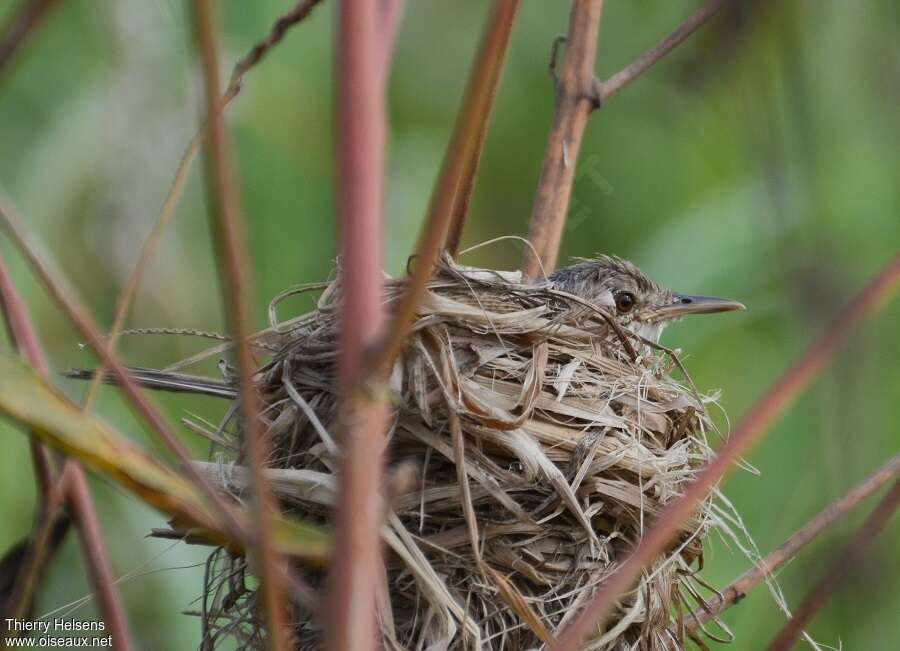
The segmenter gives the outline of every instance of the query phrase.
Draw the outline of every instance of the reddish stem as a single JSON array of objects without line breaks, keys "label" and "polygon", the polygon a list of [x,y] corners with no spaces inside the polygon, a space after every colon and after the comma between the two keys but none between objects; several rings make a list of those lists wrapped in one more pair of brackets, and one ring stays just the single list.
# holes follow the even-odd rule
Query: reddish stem
[{"label": "reddish stem", "polygon": [[732,466],[762,435],[819,373],[854,327],[870,317],[900,286],[900,254],[887,264],[836,318],[800,359],[795,362],[769,389],[757,402],[736,428],[716,456],[687,488],[684,493],[663,511],[656,523],[640,541],[632,553],[602,585],[586,607],[566,629],[554,647],[554,651],[575,651],[591,632],[603,625],[619,596],[633,585],[641,573],[666,547],[685,521],[692,515],[697,505]]},{"label": "reddish stem", "polygon": [[337,199],[340,233],[342,303],[339,370],[343,401],[341,407],[341,441],[344,453],[338,464],[339,483],[335,519],[335,560],[331,571],[326,646],[332,650],[377,648],[376,594],[379,578],[383,572],[380,532],[380,499],[386,413],[385,395],[377,387],[371,392],[361,384],[366,372],[366,357],[382,333],[384,322],[382,302],[382,250],[384,155],[386,132],[384,93],[386,76],[379,37],[382,19],[378,0],[340,0],[336,46],[337,68]]},{"label": "reddish stem", "polygon": [[233,511],[207,478],[197,471],[191,462],[188,451],[161,414],[141,392],[138,386],[116,356],[110,351],[95,322],[78,298],[76,292],[63,281],[39,255],[36,248],[28,241],[20,220],[14,214],[5,197],[0,196],[0,220],[14,243],[24,256],[54,301],[59,305],[99,358],[103,368],[109,371],[138,416],[145,420],[151,428],[177,457],[184,472],[202,489],[221,517],[224,531],[234,540],[243,540],[244,532]]},{"label": "reddish stem", "polygon": [[444,245],[460,189],[466,192],[471,191],[471,180],[467,183],[467,174],[474,174],[483,140],[483,131],[488,120],[503,64],[511,26],[519,4],[519,0],[496,0],[484,31],[478,53],[471,67],[466,89],[442,166],[430,200],[423,235],[417,247],[414,270],[408,286],[397,307],[386,341],[372,366],[375,373],[386,373],[406,343],[409,329],[424,298],[427,286]]},{"label": "reddish stem", "polygon": [[[31,329],[27,313],[27,309],[19,296],[2,260],[0,258],[0,310],[2,310],[7,330],[12,341],[18,342],[17,347],[21,350],[35,350],[39,348],[35,332]],[[31,436],[29,442],[39,496],[42,504],[46,504],[54,479],[55,468],[53,460],[47,449],[42,446],[36,438]]]},{"label": "reddish stem", "polygon": [[274,651],[288,649],[286,634],[286,602],[279,566],[283,563],[273,546],[272,519],[277,515],[278,507],[265,476],[264,468],[268,455],[267,435],[259,418],[260,398],[252,379],[257,367],[250,346],[250,308],[254,303],[254,295],[249,277],[251,266],[245,244],[247,239],[240,213],[240,198],[231,159],[231,152],[222,114],[215,21],[210,0],[196,0],[194,7],[195,36],[202,64],[208,120],[208,134],[205,165],[210,226],[215,243],[227,322],[236,343],[236,350],[242,423],[256,508],[252,510],[254,518],[253,552],[252,559],[257,563],[267,627],[267,646]]},{"label": "reddish stem", "polygon": [[[117,649],[132,650],[134,646],[128,627],[121,596],[116,588],[112,567],[95,508],[81,467],[69,459],[60,475],[59,484],[49,487],[46,496],[47,501],[42,518],[48,536],[57,515],[62,495],[68,498],[79,532],[88,568],[105,623],[109,628]],[[0,258],[0,291],[4,312],[12,341],[45,380],[49,380],[49,367],[24,303],[19,296],[3,263]],[[44,546],[40,545],[34,551],[30,563],[20,577],[24,587],[17,598],[21,607],[29,603],[43,560]],[[45,539],[42,534],[37,542]]]},{"label": "reddish stem", "polygon": [[718,596],[709,602],[703,612],[685,619],[682,623],[686,629],[691,630],[712,619],[747,595],[750,591],[789,562],[805,547],[833,524],[839,521],[850,511],[877,490],[900,475],[900,455],[898,455],[848,492],[830,504],[770,554],[720,592]]},{"label": "reddish stem", "polygon": [[447,237],[446,250],[454,259],[458,256],[464,228],[475,186],[475,181],[483,151],[492,108],[494,104],[500,76],[512,29],[521,2],[517,1],[498,3],[486,28],[484,39],[486,44],[482,49],[485,55],[492,58],[479,64],[488,66],[494,77],[490,80],[488,101],[486,112],[478,127],[473,146],[469,148],[468,157],[464,162],[457,184],[450,217],[451,221]]},{"label": "reddish stem", "polygon": [[868,551],[900,504],[900,480],[898,480],[877,506],[824,576],[810,592],[795,612],[791,619],[768,647],[768,651],[789,651],[813,618],[843,582],[848,573],[866,559]]}]

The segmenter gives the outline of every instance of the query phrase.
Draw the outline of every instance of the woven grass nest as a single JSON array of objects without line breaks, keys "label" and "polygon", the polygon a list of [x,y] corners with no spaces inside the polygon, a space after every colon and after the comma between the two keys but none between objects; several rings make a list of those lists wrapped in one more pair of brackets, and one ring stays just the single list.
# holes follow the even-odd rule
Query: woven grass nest
[{"label": "woven grass nest", "polygon": [[[523,284],[517,274],[468,268],[444,259],[435,273],[407,344],[390,377],[393,409],[387,454],[388,471],[413,466],[417,480],[394,498],[384,526],[389,604],[381,603],[380,628],[385,649],[539,649],[571,619],[627,554],[657,514],[681,492],[713,454],[705,438],[714,430],[705,406],[714,400],[670,376],[679,365],[671,354],[620,331],[603,310],[545,284]],[[272,319],[280,344],[257,375],[271,447],[271,478],[284,510],[304,519],[328,524],[335,491],[337,330],[340,283],[288,291],[273,302]],[[703,539],[712,527],[727,527],[712,500],[705,501],[664,556],[645,572],[636,588],[622,597],[611,621],[585,648],[599,651],[677,649],[685,642],[677,621],[701,602]],[[209,559],[204,604],[204,648],[212,648],[229,635],[243,648],[265,646],[254,581],[243,559],[218,549]],[[239,499],[247,486],[234,407],[218,435],[229,439],[206,469]],[[314,312],[279,324],[274,305],[290,294],[324,288]],[[294,632],[298,649],[321,647],[319,622],[298,608]],[[391,305],[403,294],[405,282],[388,280],[385,300]],[[308,572],[304,576],[315,588],[324,589],[324,573]]]}]

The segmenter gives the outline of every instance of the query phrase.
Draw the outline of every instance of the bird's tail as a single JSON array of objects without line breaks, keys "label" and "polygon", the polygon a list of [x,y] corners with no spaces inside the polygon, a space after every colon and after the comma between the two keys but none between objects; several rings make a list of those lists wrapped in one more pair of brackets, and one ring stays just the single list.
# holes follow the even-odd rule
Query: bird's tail
[{"label": "bird's tail", "polygon": [[[206,377],[130,366],[127,370],[130,376],[139,386],[155,390],[182,393],[200,394],[229,399],[237,398],[237,389],[234,385],[224,381]],[[73,369],[63,372],[64,377],[85,380],[91,380],[97,371],[90,369]],[[104,383],[115,385],[119,384],[115,376],[109,373],[104,373],[103,378]]]}]

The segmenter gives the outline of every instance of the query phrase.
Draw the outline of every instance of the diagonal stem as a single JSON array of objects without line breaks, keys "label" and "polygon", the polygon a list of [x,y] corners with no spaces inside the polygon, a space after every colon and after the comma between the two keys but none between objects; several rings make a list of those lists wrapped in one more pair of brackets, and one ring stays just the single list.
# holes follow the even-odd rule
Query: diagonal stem
[{"label": "diagonal stem", "polygon": [[522,269],[526,277],[534,278],[552,271],[556,266],[561,238],[573,186],[575,165],[589,114],[637,78],[688,38],[723,8],[728,0],[710,0],[659,43],[607,80],[601,81],[593,77],[592,68],[596,52],[597,33],[595,28],[599,21],[602,2],[596,2],[595,12],[584,2],[574,2],[566,41],[567,51],[561,77],[557,81],[557,107],[543,163],[529,231],[529,239],[533,247],[526,248]]},{"label": "diagonal stem", "polygon": [[235,339],[241,409],[241,417],[252,480],[252,491],[255,498],[253,549],[262,585],[263,606],[267,624],[267,646],[274,651],[287,650],[284,589],[279,568],[283,562],[274,549],[272,537],[272,519],[279,509],[263,472],[268,454],[267,435],[259,418],[260,398],[253,381],[256,366],[250,346],[250,307],[255,302],[249,275],[252,268],[246,248],[246,234],[241,216],[236,177],[232,166],[230,146],[222,115],[216,34],[211,0],[196,0],[193,7],[195,37],[202,65],[208,118],[208,134],[205,166],[209,207],[208,216],[217,254],[220,277],[229,329]]},{"label": "diagonal stem", "polygon": [[[67,498],[76,521],[93,586],[96,590],[103,618],[119,649],[130,651],[134,646],[128,627],[121,596],[116,587],[110,559],[97,514],[83,471],[78,464],[70,460],[44,496],[44,509],[38,537],[34,540],[31,552],[17,578],[17,588],[13,595],[14,608],[23,609],[30,603],[40,570],[46,560],[47,542],[57,519],[63,500]],[[0,293],[11,340],[43,378],[49,377],[49,367],[24,303],[19,296],[3,263],[0,258]]]},{"label": "diagonal stem", "polygon": [[641,55],[624,68],[604,81],[594,80],[594,99],[598,106],[632,82],[688,38],[722,9],[729,0],[710,0],[683,22],[674,30],[655,46]]},{"label": "diagonal stem", "polygon": [[222,519],[223,529],[235,540],[243,539],[244,531],[232,509],[209,481],[193,467],[188,451],[157,408],[143,395],[134,380],[115,355],[110,351],[95,322],[74,291],[53,269],[38,252],[36,247],[26,236],[20,220],[13,211],[6,197],[0,194],[0,221],[13,242],[22,253],[52,298],[63,311],[98,357],[104,369],[108,370],[121,388],[123,394],[138,416],[146,422],[178,460],[183,470],[203,491]]},{"label": "diagonal stem", "polygon": [[604,583],[585,608],[565,631],[553,649],[557,651],[575,651],[588,635],[603,625],[619,596],[633,585],[644,568],[655,559],[694,511],[699,503],[739,458],[752,446],[822,370],[851,331],[867,319],[900,288],[900,255],[897,255],[876,275],[838,315],[803,355],[762,396],[738,425],[716,456],[676,500],[661,513],[655,524],[643,537],[630,555]]},{"label": "diagonal stem", "polygon": [[[466,89],[440,172],[431,196],[422,236],[416,250],[415,267],[406,290],[395,309],[393,321],[387,331],[387,338],[371,367],[374,373],[386,373],[406,342],[409,329],[425,296],[426,288],[444,245],[456,206],[461,219],[465,201],[457,203],[458,192],[470,193],[483,139],[483,131],[487,123],[499,79],[511,27],[520,0],[495,0],[476,56],[471,67]],[[462,222],[458,226],[461,233]]]},{"label": "diagonal stem", "polygon": [[737,603],[753,589],[797,556],[797,554],[822,533],[880,488],[900,475],[900,455],[898,455],[842,496],[830,504],[771,553],[720,592],[697,617],[691,616],[681,622],[685,629],[694,630],[704,623],[716,617],[729,607]]},{"label": "diagonal stem", "polygon": [[458,256],[464,228],[475,186],[475,181],[483,151],[491,113],[499,83],[499,78],[516,15],[520,4],[519,0],[496,3],[485,33],[485,38],[491,40],[483,49],[486,55],[490,51],[489,60],[480,62],[487,67],[492,77],[489,81],[489,94],[486,110],[477,132],[475,141],[469,150],[458,180],[450,216],[450,225],[445,249],[454,259]]},{"label": "diagonal stem", "polygon": [[849,571],[865,560],[868,551],[889,520],[900,505],[900,480],[897,480],[888,493],[879,503],[838,558],[834,562],[828,571],[810,592],[795,612],[791,619],[768,647],[768,651],[789,651],[809,623],[843,582]]},{"label": "diagonal stem", "polygon": [[58,0],[22,0],[19,7],[11,13],[10,17],[0,33],[0,81],[10,65],[14,60],[16,55],[32,36],[37,28],[55,6],[59,4]]},{"label": "diagonal stem", "polygon": [[[191,139],[176,169],[174,178],[151,232],[142,245],[137,261],[116,303],[113,322],[108,335],[108,344],[111,350],[115,349],[130,308],[144,274],[154,256],[165,230],[173,218],[188,178],[188,174],[206,136],[206,125],[203,125]],[[220,104],[222,111],[240,93],[245,74],[255,66],[275,47],[281,42],[289,30],[310,16],[313,9],[324,0],[300,0],[292,9],[279,17],[272,26],[268,35],[254,46],[246,55],[237,62],[232,72],[228,87],[220,98]],[[90,410],[102,383],[103,375],[97,372],[91,381],[85,402],[85,409]]]}]

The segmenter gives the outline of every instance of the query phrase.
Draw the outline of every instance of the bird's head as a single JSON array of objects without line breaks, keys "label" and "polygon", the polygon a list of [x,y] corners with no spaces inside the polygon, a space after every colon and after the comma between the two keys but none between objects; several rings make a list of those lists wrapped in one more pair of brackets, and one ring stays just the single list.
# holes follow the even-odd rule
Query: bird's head
[{"label": "bird's head", "polygon": [[595,259],[583,260],[573,265],[559,269],[550,276],[551,283],[557,288],[613,310],[622,326],[647,339],[656,342],[667,325],[684,316],[692,314],[705,314],[745,309],[741,303],[726,299],[677,293],[659,285],[630,262],[614,256],[601,256]]}]

